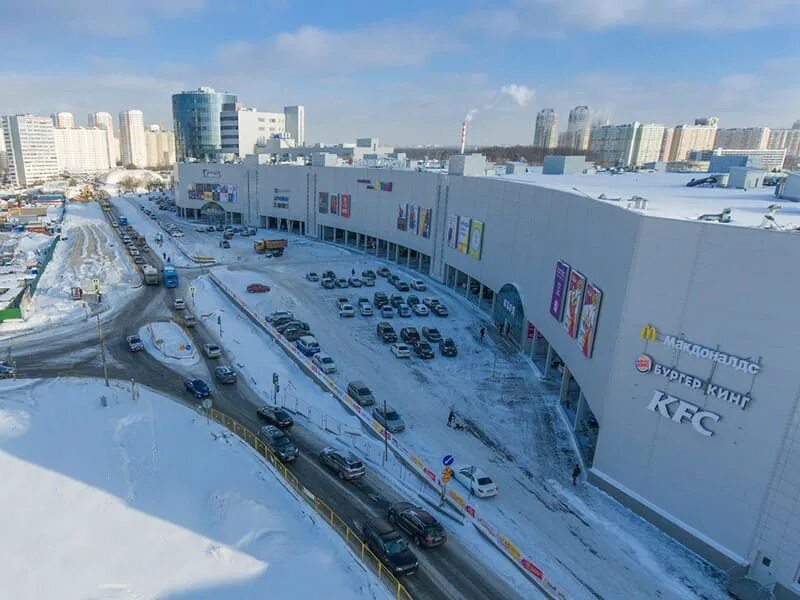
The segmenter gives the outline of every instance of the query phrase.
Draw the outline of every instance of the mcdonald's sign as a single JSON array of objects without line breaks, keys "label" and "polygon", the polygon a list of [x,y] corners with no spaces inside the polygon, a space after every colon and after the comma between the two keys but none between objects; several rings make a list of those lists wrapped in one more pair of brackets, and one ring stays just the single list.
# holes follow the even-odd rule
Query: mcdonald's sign
[{"label": "mcdonald's sign", "polygon": [[642,340],[653,342],[657,342],[657,331],[655,327],[651,324],[647,324],[641,329],[640,336]]}]

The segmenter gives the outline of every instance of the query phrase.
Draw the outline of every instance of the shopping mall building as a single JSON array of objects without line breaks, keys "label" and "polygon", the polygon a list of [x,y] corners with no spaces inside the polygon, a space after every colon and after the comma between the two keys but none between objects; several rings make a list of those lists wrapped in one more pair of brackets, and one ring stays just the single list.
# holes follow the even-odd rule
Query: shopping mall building
[{"label": "shopping mall building", "polygon": [[800,598],[800,276],[800,235],[790,232],[653,215],[659,212],[633,197],[630,202],[601,200],[581,191],[499,177],[469,176],[407,170],[260,165],[250,156],[241,164],[180,163],[176,168],[176,200],[181,214],[189,218],[283,230],[350,247],[433,277],[484,309],[547,378],[559,383],[561,405],[572,426],[591,481],[695,551],[732,573],[775,587],[777,597]]}]

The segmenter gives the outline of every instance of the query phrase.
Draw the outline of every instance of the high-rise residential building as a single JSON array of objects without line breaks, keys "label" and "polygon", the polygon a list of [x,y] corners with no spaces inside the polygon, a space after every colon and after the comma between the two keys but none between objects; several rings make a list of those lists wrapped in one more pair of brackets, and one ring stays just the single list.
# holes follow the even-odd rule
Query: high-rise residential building
[{"label": "high-rise residential building", "polygon": [[557,114],[553,108],[541,109],[537,114],[533,142],[533,147],[548,150],[556,147],[557,141]]},{"label": "high-rise residential building", "polygon": [[69,112],[59,112],[51,115],[52,121],[55,127],[60,128],[75,128],[75,121],[73,113]]},{"label": "high-rise residential building", "polygon": [[5,144],[9,175],[12,184],[19,186],[29,186],[58,176],[59,172],[55,148],[53,119],[46,117],[38,117],[29,115],[2,116],[2,128],[5,133]]},{"label": "high-rise residential building", "polygon": [[276,135],[286,133],[286,118],[284,113],[262,112],[252,108],[246,108],[238,103],[224,104],[220,117],[221,142],[222,154],[233,155],[242,157],[248,154],[254,154],[256,145],[265,145],[267,140]]},{"label": "high-rise residential building", "polygon": [[144,120],[142,111],[138,110],[128,110],[119,113],[120,142],[121,157],[123,166],[133,165],[137,167],[145,167],[147,162],[147,153],[145,137]]},{"label": "high-rise residential building", "polygon": [[0,119],[0,177],[5,177],[7,173],[8,169],[8,165],[5,142],[5,137],[2,119]]},{"label": "high-rise residential building", "polygon": [[669,128],[665,128],[660,151],[659,156],[659,161],[666,161],[670,160],[669,158],[670,152],[673,142],[675,132],[675,128],[667,127]]},{"label": "high-rise residential building", "polygon": [[153,168],[166,168],[175,164],[175,141],[173,132],[169,131],[163,131],[159,125],[150,125],[145,133],[147,160],[147,166]]},{"label": "high-rise residential building", "polygon": [[788,156],[796,157],[800,156],[800,122],[796,122],[794,127],[790,129],[772,129],[768,140],[767,149],[786,149]]},{"label": "high-rise residential building", "polygon": [[108,139],[105,130],[97,128],[57,128],[53,130],[58,168],[59,172],[67,172],[73,174],[95,173],[109,170],[111,166],[109,162]]},{"label": "high-rise residential building", "polygon": [[573,150],[584,151],[588,149],[591,130],[591,112],[588,106],[583,105],[574,107],[569,113],[567,130],[566,135],[563,140],[564,144],[559,141],[559,147],[565,147]]},{"label": "high-rise residential building", "polygon": [[285,125],[285,131],[294,139],[297,146],[301,147],[305,145],[304,114],[304,106],[299,105],[289,106],[284,107]]},{"label": "high-rise residential building", "polygon": [[218,158],[222,153],[221,113],[224,105],[237,103],[237,97],[233,94],[218,92],[209,87],[202,87],[196,90],[177,93],[172,95],[172,106],[177,160],[196,159],[200,160]]},{"label": "high-rise residential building", "polygon": [[630,162],[628,166],[641,166],[659,161],[665,131],[665,127],[660,124],[651,123],[647,124],[640,124],[636,130],[634,138],[634,144]]},{"label": "high-rise residential building", "polygon": [[95,127],[104,130],[107,138],[108,161],[112,169],[119,159],[119,143],[114,135],[113,118],[111,114],[107,112],[95,112],[88,115],[88,123],[89,127]]},{"label": "high-rise residential building", "polygon": [[589,154],[600,163],[617,166],[629,166],[632,162],[636,132],[640,124],[638,121],[629,124],[617,125],[601,125],[592,128],[589,149]]},{"label": "high-rise residential building", "polygon": [[709,118],[696,119],[694,125],[685,124],[679,125],[674,128],[674,134],[668,160],[673,161],[685,161],[690,151],[697,151],[710,150],[719,145],[716,141],[718,132],[717,124],[719,120],[715,117],[707,117]]},{"label": "high-rise residential building", "polygon": [[740,128],[718,129],[714,148],[736,149],[767,149],[770,132],[770,128],[766,127],[754,127],[750,128]]}]

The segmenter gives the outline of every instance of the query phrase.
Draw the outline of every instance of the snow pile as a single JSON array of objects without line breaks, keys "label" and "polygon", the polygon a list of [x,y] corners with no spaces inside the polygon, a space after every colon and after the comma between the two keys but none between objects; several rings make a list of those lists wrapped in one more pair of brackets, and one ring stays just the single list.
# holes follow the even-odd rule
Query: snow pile
[{"label": "snow pile", "polygon": [[166,362],[178,361],[182,364],[193,364],[197,362],[198,356],[193,346],[187,338],[183,330],[175,323],[171,321],[150,323],[141,329],[139,334],[142,339],[146,349],[158,359],[173,359]]},{"label": "snow pile", "polygon": [[69,379],[40,382],[0,382],[0,467],[4,480],[0,497],[0,509],[15,518],[6,520],[0,544],[3,596],[20,600],[44,598],[204,598],[219,600],[262,597],[348,599],[389,598],[384,588],[361,568],[338,537],[320,522],[282,486],[257,456],[234,436],[198,415],[149,390],[140,388],[137,400],[123,387],[104,388],[102,382]]},{"label": "snow pile", "polygon": [[100,178],[101,182],[107,185],[119,185],[120,182],[127,177],[131,177],[144,182],[148,180],[154,180],[159,182],[163,182],[163,178],[158,174],[152,171],[141,169],[116,169],[107,173]]}]

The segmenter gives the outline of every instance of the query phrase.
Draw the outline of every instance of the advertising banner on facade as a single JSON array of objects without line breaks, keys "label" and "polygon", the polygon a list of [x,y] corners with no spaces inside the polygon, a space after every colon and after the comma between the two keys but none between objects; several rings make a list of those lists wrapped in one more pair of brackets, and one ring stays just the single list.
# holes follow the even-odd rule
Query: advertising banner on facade
[{"label": "advertising banner on facade", "polygon": [[421,208],[419,217],[418,234],[419,235],[425,238],[430,238],[430,233],[432,210],[429,208]]},{"label": "advertising banner on facade", "polygon": [[330,213],[333,214],[338,215],[338,195],[334,194],[330,194]]},{"label": "advertising banner on facade", "polygon": [[564,300],[565,291],[570,270],[570,266],[566,263],[562,261],[558,261],[556,265],[555,273],[552,291],[551,295],[550,310],[551,315],[560,322],[563,316]]},{"label": "advertising banner on facade", "polygon": [[288,209],[289,205],[289,198],[290,190],[288,189],[274,188],[273,193],[273,207],[275,208]]},{"label": "advertising banner on facade", "polygon": [[573,269],[568,279],[568,283],[565,308],[566,312],[563,323],[568,334],[573,338],[577,336],[581,309],[586,280],[584,276]]},{"label": "advertising banner on facade", "polygon": [[318,212],[321,213],[327,213],[328,211],[329,194],[326,192],[319,192],[318,199],[319,197]]},{"label": "advertising banner on facade", "polygon": [[602,291],[591,283],[587,283],[584,294],[583,305],[581,312],[578,339],[582,352],[587,357],[591,359],[596,328],[602,297]]},{"label": "advertising banner on facade", "polygon": [[482,249],[483,229],[484,225],[483,222],[475,220],[471,220],[470,228],[469,251],[469,257],[480,261]]},{"label": "advertising banner on facade", "polygon": [[237,188],[236,184],[207,183],[195,183],[189,185],[188,191],[187,195],[189,199],[206,201],[207,202],[224,202],[235,203],[237,200]]},{"label": "advertising banner on facade", "polygon": [[419,219],[419,205],[409,204],[407,211],[407,217],[408,221],[407,226],[407,230],[417,235],[417,231]]},{"label": "advertising banner on facade", "polygon": [[398,204],[397,223],[397,229],[401,231],[407,231],[407,213],[406,215],[407,208],[407,204]]},{"label": "advertising banner on facade", "polygon": [[469,246],[470,224],[470,220],[469,218],[458,216],[458,230],[457,247],[459,251],[466,254]]},{"label": "advertising banner on facade", "polygon": [[454,215],[450,215],[447,219],[447,246],[454,249],[457,247],[457,239],[458,217]]},{"label": "advertising banner on facade", "polygon": [[350,218],[351,202],[351,194],[340,194],[340,216],[346,218]]}]

